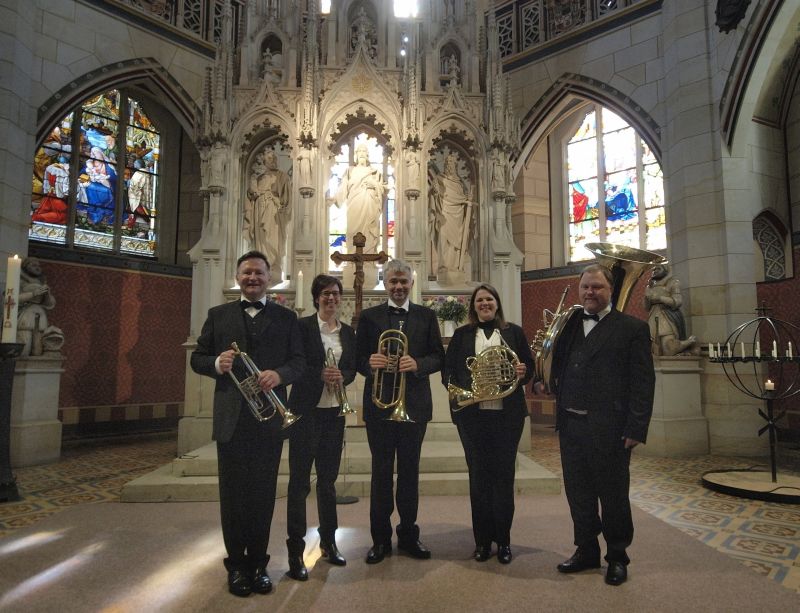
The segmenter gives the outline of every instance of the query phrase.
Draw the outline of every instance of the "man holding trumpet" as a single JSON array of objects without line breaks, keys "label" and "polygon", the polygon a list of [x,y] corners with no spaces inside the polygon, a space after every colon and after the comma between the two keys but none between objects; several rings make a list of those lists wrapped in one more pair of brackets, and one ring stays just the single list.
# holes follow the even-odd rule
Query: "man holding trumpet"
[{"label": "man holding trumpet", "polygon": [[400,519],[397,529],[398,549],[417,559],[430,559],[430,551],[419,541],[419,528],[416,523],[419,497],[419,465],[421,448],[428,422],[432,416],[432,400],[429,376],[441,369],[444,351],[434,311],[410,302],[408,297],[413,284],[412,269],[405,261],[394,259],[384,266],[384,282],[389,302],[363,310],[359,319],[357,338],[357,362],[359,372],[366,377],[363,399],[364,417],[372,459],[372,473],[370,499],[370,526],[373,544],[366,557],[367,564],[377,564],[392,553],[392,532],[391,517],[394,507],[393,477],[395,456],[397,460],[397,482],[396,503]]},{"label": "man holding trumpet", "polygon": [[286,401],[285,386],[299,379],[305,366],[305,357],[296,315],[288,309],[267,301],[266,296],[270,275],[269,262],[261,252],[249,251],[237,260],[236,280],[241,290],[240,300],[211,308],[190,360],[194,372],[214,378],[213,437],[217,444],[221,523],[227,557],[224,561],[228,574],[228,590],[236,596],[247,596],[253,591],[266,594],[272,590],[272,583],[267,572],[269,532],[274,508],[278,470],[282,448],[282,418],[276,406],[264,410],[269,419],[257,418],[237,381],[246,380],[251,373],[247,372],[231,345],[235,343],[247,353],[259,370],[257,382],[262,394],[272,391],[281,403]]},{"label": "man holding trumpet", "polygon": [[298,320],[307,357],[307,365],[302,379],[292,387],[289,404],[295,414],[303,417],[291,428],[289,456],[290,476],[288,489],[287,516],[289,577],[303,582],[308,579],[308,573],[303,561],[307,526],[306,517],[306,499],[310,491],[310,476],[312,464],[316,466],[317,479],[316,488],[320,543],[323,558],[334,565],[343,566],[347,563],[336,546],[335,533],[338,526],[336,506],[336,481],[341,461],[346,413],[351,412],[344,387],[352,382],[356,373],[356,343],[354,329],[337,319],[342,293],[342,282],[333,276],[321,274],[316,276],[310,287],[316,313]]}]

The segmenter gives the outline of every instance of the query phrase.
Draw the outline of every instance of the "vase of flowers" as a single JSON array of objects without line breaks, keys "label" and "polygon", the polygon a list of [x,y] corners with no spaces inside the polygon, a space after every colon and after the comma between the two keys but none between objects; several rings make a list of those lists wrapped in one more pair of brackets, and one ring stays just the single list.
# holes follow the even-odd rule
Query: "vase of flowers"
[{"label": "vase of flowers", "polygon": [[442,323],[443,329],[442,333],[444,337],[452,337],[457,325],[466,318],[467,312],[467,306],[466,299],[462,297],[455,297],[451,295],[446,297],[440,295],[434,299],[426,300],[423,304],[433,309],[437,317]]}]

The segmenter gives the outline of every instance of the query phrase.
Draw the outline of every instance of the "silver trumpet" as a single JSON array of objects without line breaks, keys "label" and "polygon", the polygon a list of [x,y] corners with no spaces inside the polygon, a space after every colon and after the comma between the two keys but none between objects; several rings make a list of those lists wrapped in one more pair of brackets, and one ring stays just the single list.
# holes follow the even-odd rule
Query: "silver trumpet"
[{"label": "silver trumpet", "polygon": [[237,343],[233,342],[231,346],[236,356],[241,358],[247,372],[247,377],[241,381],[237,379],[232,370],[228,372],[236,386],[245,398],[252,413],[257,420],[261,422],[267,421],[273,417],[277,411],[282,416],[282,428],[287,428],[300,418],[291,412],[283,403],[273,389],[265,392],[259,387],[258,378],[261,372],[248,354],[239,349]]},{"label": "silver trumpet", "polygon": [[[332,384],[328,384],[329,389],[335,396],[341,408],[337,416],[341,417],[349,414],[353,414],[357,411],[353,408],[352,408],[347,398],[345,389],[341,382],[339,382]],[[331,348],[327,348],[325,366],[328,367],[334,368],[338,367],[333,349]]]}]

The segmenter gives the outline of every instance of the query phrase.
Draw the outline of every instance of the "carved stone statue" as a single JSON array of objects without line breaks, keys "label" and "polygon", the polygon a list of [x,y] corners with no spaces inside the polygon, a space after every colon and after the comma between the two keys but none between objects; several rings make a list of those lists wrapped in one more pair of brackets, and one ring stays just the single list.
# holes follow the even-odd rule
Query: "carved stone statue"
[{"label": "carved stone statue", "polygon": [[672,356],[684,353],[695,355],[700,355],[700,348],[694,335],[686,337],[685,321],[681,311],[682,299],[679,281],[672,277],[670,269],[667,265],[655,266],[651,274],[651,278],[645,291],[644,304],[645,308],[649,310],[649,317],[648,321],[653,342],[653,354],[664,356]]},{"label": "carved stone statue", "polygon": [[273,281],[280,282],[282,278],[282,268],[286,245],[286,234],[290,213],[290,205],[291,184],[287,173],[277,167],[277,157],[274,151],[268,150],[256,155],[250,169],[249,187],[247,193],[248,197],[244,207],[243,236],[248,241],[251,248],[258,250],[266,255],[270,264]]},{"label": "carved stone statue", "polygon": [[380,246],[380,219],[383,207],[383,196],[385,188],[381,171],[371,166],[369,162],[369,154],[367,146],[363,143],[358,145],[355,151],[355,165],[348,168],[334,197],[334,201],[338,207],[345,202],[347,206],[347,236],[351,237],[360,232],[366,237],[365,252],[374,253],[378,251]]},{"label": "carved stone statue", "polygon": [[304,147],[300,147],[297,156],[297,162],[299,187],[309,187],[313,185],[312,180],[312,151],[308,148]]},{"label": "carved stone statue", "polygon": [[38,259],[34,257],[27,257],[22,261],[18,313],[17,342],[25,344],[21,356],[40,356],[45,352],[56,352],[61,348],[64,342],[64,335],[60,328],[48,324],[48,311],[53,309],[56,303],[44,276]]},{"label": "carved stone statue", "polygon": [[473,188],[462,180],[457,171],[458,157],[454,154],[450,154],[445,158],[443,174],[433,173],[429,195],[429,209],[431,213],[431,231],[438,258],[438,270],[440,278],[448,273],[462,273],[466,271],[471,262],[468,251],[473,234],[473,210],[476,204],[473,200]]},{"label": "carved stone statue", "polygon": [[406,165],[406,188],[418,188],[420,167],[419,154],[413,149],[407,148],[404,153],[404,157]]}]

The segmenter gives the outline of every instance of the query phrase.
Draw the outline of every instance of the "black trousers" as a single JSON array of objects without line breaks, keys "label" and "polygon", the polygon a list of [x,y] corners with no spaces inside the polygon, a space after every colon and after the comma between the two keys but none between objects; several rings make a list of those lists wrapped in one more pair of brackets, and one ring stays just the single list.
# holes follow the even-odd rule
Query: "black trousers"
[{"label": "black trousers", "polygon": [[397,482],[396,503],[400,518],[397,533],[400,542],[413,542],[419,538],[419,528],[416,524],[419,498],[419,467],[421,447],[428,423],[399,423],[384,419],[373,419],[366,422],[367,435],[372,458],[372,470],[370,502],[370,523],[372,539],[375,544],[391,543],[392,533],[391,517],[394,507],[393,476],[396,456],[397,462]]},{"label": "black trousers", "polygon": [[629,469],[631,450],[624,448],[624,441],[612,436],[598,437],[594,428],[585,417],[569,417],[560,431],[560,447],[564,485],[574,527],[574,545],[589,552],[599,552],[598,535],[602,533],[607,545],[606,561],[630,562],[625,550],[631,544],[634,532],[629,497],[630,474]]},{"label": "black trousers", "polygon": [[277,478],[282,446],[279,416],[266,422],[258,422],[247,408],[242,408],[232,439],[225,443],[217,442],[221,524],[227,555],[225,565],[228,570],[251,570],[259,566],[265,566],[269,560],[267,550],[275,501]]},{"label": "black trousers", "polygon": [[287,504],[287,548],[290,556],[302,556],[305,546],[304,538],[307,530],[306,509],[306,499],[310,491],[310,478],[312,463],[316,469],[316,492],[319,521],[319,534],[322,541],[333,542],[338,527],[335,482],[338,476],[342,452],[345,421],[344,417],[338,417],[339,407],[307,411],[290,429],[289,458],[290,474]]},{"label": "black trousers", "polygon": [[507,411],[479,410],[465,419],[460,430],[470,472],[470,496],[474,537],[476,545],[489,547],[493,541],[501,546],[510,544],[510,534],[515,508],[514,487],[517,451],[524,425],[525,415],[511,415]]}]

